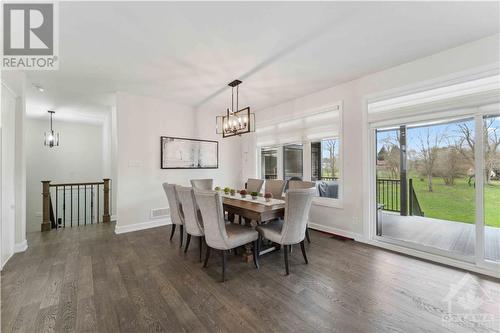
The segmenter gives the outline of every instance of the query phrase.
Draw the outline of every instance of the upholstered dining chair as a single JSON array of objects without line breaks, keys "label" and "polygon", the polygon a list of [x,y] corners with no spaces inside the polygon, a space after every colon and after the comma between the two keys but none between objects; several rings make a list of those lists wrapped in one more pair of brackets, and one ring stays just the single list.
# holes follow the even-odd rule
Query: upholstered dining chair
[{"label": "upholstered dining chair", "polygon": [[223,207],[222,200],[218,192],[194,189],[195,198],[202,215],[205,234],[205,239],[207,246],[205,260],[203,267],[207,267],[211,249],[220,250],[222,255],[222,281],[225,282],[226,258],[228,250],[234,249],[238,247],[249,243],[253,243],[253,258],[255,267],[259,269],[258,257],[259,253],[258,248],[258,233],[253,228],[231,223],[226,224]]},{"label": "upholstered dining chair", "polygon": [[175,184],[163,183],[163,187],[167,197],[172,225],[170,240],[172,240],[177,225],[181,226],[180,227],[180,247],[182,247],[183,241],[183,233],[184,217],[181,205],[178,198],[177,192],[175,188]]},{"label": "upholstered dining chair", "polygon": [[190,244],[191,236],[198,237],[199,241],[199,261],[202,262],[202,250],[204,239],[204,231],[202,219],[200,215],[195,201],[193,189],[190,187],[185,187],[177,185],[176,184],[175,188],[177,192],[179,200],[183,210],[184,216],[184,221],[185,229],[187,237],[186,242],[184,253],[186,253],[188,249]]},{"label": "upholstered dining chair", "polygon": [[193,188],[205,190],[212,190],[213,188],[213,179],[193,179],[190,181]]},{"label": "upholstered dining chair", "polygon": [[273,197],[273,198],[280,199],[282,198],[286,182],[283,180],[266,180],[265,183],[265,193],[271,193]]},{"label": "upholstered dining chair", "polygon": [[[316,188],[316,183],[311,181],[291,180],[290,180],[288,184],[289,187],[287,188],[292,189],[301,189]],[[306,238],[309,244],[311,242],[308,228],[306,228]]]},{"label": "upholstered dining chair", "polygon": [[254,192],[260,192],[262,188],[264,181],[265,180],[259,179],[255,179],[249,178],[247,181],[247,187],[246,189],[249,193]]},{"label": "upholstered dining chair", "polygon": [[289,266],[288,257],[292,245],[300,243],[302,254],[307,265],[308,262],[304,242],[305,235],[309,213],[313,197],[316,189],[310,188],[308,189],[292,189],[287,192],[285,198],[285,211],[284,220],[276,220],[264,225],[261,225],[256,228],[261,237],[284,246],[284,256],[286,275],[289,275]]}]

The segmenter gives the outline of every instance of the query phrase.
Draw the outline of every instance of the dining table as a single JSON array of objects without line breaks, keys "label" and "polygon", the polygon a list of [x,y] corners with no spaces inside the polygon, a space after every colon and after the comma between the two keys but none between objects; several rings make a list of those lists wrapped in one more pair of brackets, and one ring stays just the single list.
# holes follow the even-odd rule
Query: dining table
[{"label": "dining table", "polygon": [[[258,197],[253,199],[249,196],[243,197],[239,194],[232,195],[222,194],[223,200],[223,209],[228,213],[228,219],[231,223],[235,223],[235,216],[237,215],[242,219],[245,224],[254,228],[258,225],[263,224],[276,219],[284,217],[285,209],[285,201],[281,199],[275,199],[273,198],[267,201],[262,197]],[[243,260],[249,262],[253,260],[253,257],[250,244],[246,244],[243,256]],[[274,244],[260,251],[259,256],[279,249],[279,245]]]}]

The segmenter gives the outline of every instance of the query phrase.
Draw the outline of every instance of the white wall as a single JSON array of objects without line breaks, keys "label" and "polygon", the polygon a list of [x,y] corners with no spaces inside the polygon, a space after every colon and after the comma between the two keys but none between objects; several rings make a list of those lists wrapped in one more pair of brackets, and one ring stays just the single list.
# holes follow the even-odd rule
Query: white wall
[{"label": "white wall", "polygon": [[15,123],[16,101],[16,95],[9,89],[2,84],[1,91],[1,113],[0,117],[1,145],[1,181],[0,185],[1,191],[1,222],[0,226],[1,236],[1,247],[0,266],[1,268],[14,253],[15,227]]},{"label": "white wall", "polygon": [[[367,150],[365,132],[364,100],[367,96],[385,91],[410,85],[478,67],[499,63],[499,35],[495,35],[421,59],[389,69],[343,84],[266,109],[260,110],[256,113],[257,122],[278,121],[285,117],[306,112],[339,101],[343,101],[343,183],[344,199],[342,208],[335,208],[320,206],[313,206],[310,215],[310,223],[326,231],[335,232],[350,237],[362,238],[365,231],[363,213],[368,204],[364,202],[364,192],[368,190],[364,178],[364,167],[367,162],[365,157]],[[255,148],[252,137],[244,137],[243,149],[254,150],[242,167],[244,171],[243,178],[256,175]]]},{"label": "white wall", "polygon": [[103,131],[102,126],[82,123],[57,121],[57,112],[54,121],[54,129],[60,133],[60,146],[51,148],[45,147],[43,143],[44,134],[50,127],[49,118],[43,120],[27,118],[25,122],[26,157],[27,177],[27,201],[26,205],[27,217],[27,232],[40,231],[42,206],[41,185],[41,180],[49,180],[53,183],[84,182],[101,181],[104,176],[103,149]]},{"label": "white wall", "polygon": [[119,92],[116,97],[117,143],[118,161],[117,165],[118,177],[115,187],[117,194],[117,225],[115,231],[119,233],[169,223],[168,219],[151,219],[151,209],[169,207],[162,187],[162,182],[170,182],[183,185],[189,185],[189,179],[199,176],[198,170],[165,170],[160,168],[160,136],[194,137],[194,115],[191,108],[170,103],[164,100]]}]

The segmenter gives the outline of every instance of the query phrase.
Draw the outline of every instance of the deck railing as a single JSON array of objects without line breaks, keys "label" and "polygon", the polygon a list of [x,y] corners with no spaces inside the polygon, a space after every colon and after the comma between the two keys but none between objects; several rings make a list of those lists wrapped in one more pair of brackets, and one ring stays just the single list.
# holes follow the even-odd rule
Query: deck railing
[{"label": "deck railing", "polygon": [[42,181],[42,208],[43,206],[41,231],[48,231],[55,228],[77,225],[83,225],[103,222],[106,223],[110,222],[111,194],[111,184],[110,179],[103,179],[103,182],[69,183],[65,183],[51,184],[50,181]]},{"label": "deck railing", "polygon": [[398,212],[400,212],[400,179],[383,179],[377,178],[377,189],[376,193],[377,197],[377,203],[383,206],[383,210]]}]

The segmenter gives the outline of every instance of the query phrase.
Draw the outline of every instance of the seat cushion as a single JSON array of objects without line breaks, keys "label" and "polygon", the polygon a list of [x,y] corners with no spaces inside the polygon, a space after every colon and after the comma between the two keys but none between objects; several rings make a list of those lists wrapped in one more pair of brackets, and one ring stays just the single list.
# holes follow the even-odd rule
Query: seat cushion
[{"label": "seat cushion", "polygon": [[228,238],[228,243],[231,248],[237,247],[257,240],[258,236],[258,232],[251,227],[239,225],[239,224],[230,223],[226,225],[226,231]]},{"label": "seat cushion", "polygon": [[256,229],[261,235],[263,237],[271,241],[276,243],[280,243],[282,238],[281,231],[282,233],[283,224],[283,220],[279,219],[280,220],[275,220],[264,225],[259,225]]}]

